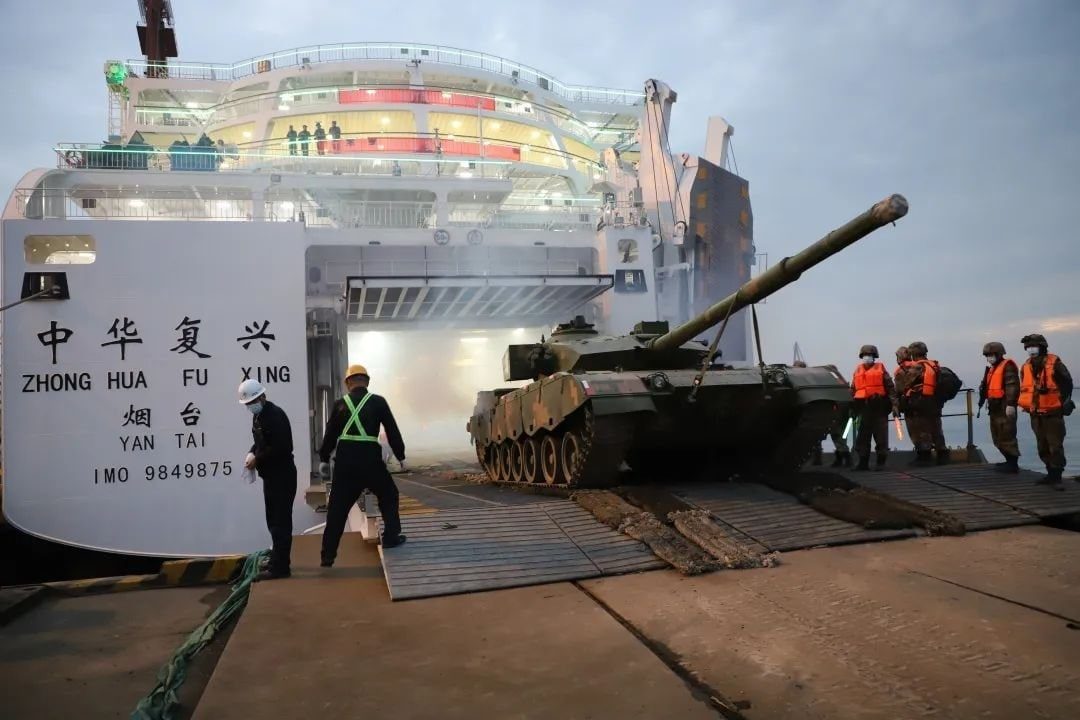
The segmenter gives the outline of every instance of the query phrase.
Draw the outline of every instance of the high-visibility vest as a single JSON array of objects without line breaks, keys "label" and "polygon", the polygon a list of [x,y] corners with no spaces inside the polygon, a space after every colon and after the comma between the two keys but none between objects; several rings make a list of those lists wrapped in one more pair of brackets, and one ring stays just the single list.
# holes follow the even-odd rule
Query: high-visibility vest
[{"label": "high-visibility vest", "polygon": [[1037,385],[1034,376],[1030,358],[1024,365],[1021,372],[1021,387],[1018,405],[1029,413],[1042,414],[1061,409],[1062,403],[1060,391],[1054,378],[1054,370],[1058,357],[1052,354],[1047,354]]},{"label": "high-visibility vest", "polygon": [[372,396],[372,393],[367,393],[358,404],[353,402],[351,396],[347,395],[344,396],[344,401],[349,410],[351,415],[342,432],[338,439],[340,441],[373,442],[378,443],[378,438],[367,433],[360,421],[360,412]]},{"label": "high-visibility vest", "polygon": [[874,397],[882,397],[886,395],[884,380],[886,372],[884,365],[878,361],[870,366],[860,363],[854,371],[853,382],[855,390],[854,399],[866,399]]},{"label": "high-visibility vest", "polygon": [[993,367],[987,369],[986,384],[986,397],[989,399],[1001,399],[1005,397],[1004,377],[1006,366],[1011,365],[1016,368],[1014,361],[1010,359],[1005,359]]}]

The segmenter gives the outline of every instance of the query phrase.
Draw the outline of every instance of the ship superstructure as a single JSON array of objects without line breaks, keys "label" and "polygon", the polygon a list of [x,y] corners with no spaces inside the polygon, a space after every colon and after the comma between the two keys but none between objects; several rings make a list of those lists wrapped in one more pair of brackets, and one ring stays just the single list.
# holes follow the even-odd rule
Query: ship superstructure
[{"label": "ship superstructure", "polygon": [[[353,43],[294,49],[224,65],[151,59],[106,62],[108,137],[104,143],[57,143],[57,168],[34,170],[21,180],[3,211],[5,302],[51,287],[58,293],[5,314],[5,511],[20,528],[62,541],[107,549],[165,554],[214,554],[257,546],[265,531],[235,483],[246,430],[232,395],[244,377],[259,377],[293,413],[298,462],[306,479],[311,451],[349,355],[349,333],[358,331],[533,332],[580,314],[607,332],[624,333],[641,320],[680,322],[748,279],[755,256],[747,182],[725,169],[731,128],[720,118],[710,120],[705,159],[671,153],[667,139],[675,93],[655,80],[636,91],[575,86],[518,62],[468,50],[407,43]],[[51,410],[68,407],[79,443],[62,458],[43,454]],[[111,521],[167,500],[177,516],[146,529]],[[743,313],[733,317],[722,346],[726,362],[748,358]],[[59,526],[42,501],[57,498],[80,504],[83,522]],[[210,497],[219,516],[192,524]],[[433,373],[450,349],[430,346]],[[12,414],[39,419],[13,424]]]}]

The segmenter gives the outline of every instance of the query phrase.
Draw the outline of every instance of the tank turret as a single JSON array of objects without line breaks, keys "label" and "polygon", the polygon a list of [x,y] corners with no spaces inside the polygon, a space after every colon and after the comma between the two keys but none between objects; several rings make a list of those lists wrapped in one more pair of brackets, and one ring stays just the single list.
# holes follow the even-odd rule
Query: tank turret
[{"label": "tank turret", "polygon": [[804,272],[876,230],[905,216],[909,208],[903,196],[892,195],[795,255],[786,258],[690,320],[671,330],[666,322],[642,321],[626,336],[603,336],[581,316],[557,326],[545,342],[510,346],[503,358],[505,380],[533,380],[524,387],[480,392],[467,427],[485,471],[499,481],[599,487],[613,483],[623,460],[635,470],[650,472],[673,462],[683,469],[708,460],[778,470],[798,469],[851,399],[847,384],[834,368],[770,365],[757,368],[730,368],[705,364],[711,348],[699,336],[739,310],[758,302],[798,279]]},{"label": "tank turret", "polygon": [[547,342],[510,346],[504,357],[504,380],[509,381],[535,379],[561,371],[576,372],[609,369],[638,370],[653,367],[694,367],[701,364],[706,345],[692,340],[722,322],[727,316],[762,300],[798,279],[806,271],[876,230],[903,217],[909,208],[906,201],[901,195],[892,195],[795,255],[784,259],[684,324],[672,329],[663,321],[639,322],[628,336],[602,337],[580,316],[555,328]]}]

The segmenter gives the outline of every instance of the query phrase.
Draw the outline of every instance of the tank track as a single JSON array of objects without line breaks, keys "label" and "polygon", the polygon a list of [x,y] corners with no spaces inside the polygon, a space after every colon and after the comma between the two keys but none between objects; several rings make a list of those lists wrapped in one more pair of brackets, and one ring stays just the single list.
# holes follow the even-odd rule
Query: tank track
[{"label": "tank track", "polygon": [[[477,446],[477,457],[488,478],[499,484],[526,486],[545,485],[550,488],[573,489],[612,487],[616,484],[620,467],[633,438],[634,419],[623,415],[596,416],[590,406],[585,406],[563,421],[558,427],[535,438],[524,437],[514,441],[507,440],[482,448]],[[538,455],[537,460],[538,466],[532,481],[528,479],[525,471],[514,472],[514,465],[526,462],[527,452],[524,446],[530,442],[535,443]],[[545,473],[544,449],[550,451],[553,443],[556,448],[558,457],[554,458],[554,472]],[[567,474],[564,459],[570,459],[571,470]],[[547,467],[550,471],[553,465],[548,451]]]},{"label": "tank track", "polygon": [[772,471],[788,473],[800,470],[810,458],[813,451],[829,431],[832,421],[830,403],[822,402],[818,408],[811,404],[804,406],[795,429],[786,436],[774,450],[767,469]]}]

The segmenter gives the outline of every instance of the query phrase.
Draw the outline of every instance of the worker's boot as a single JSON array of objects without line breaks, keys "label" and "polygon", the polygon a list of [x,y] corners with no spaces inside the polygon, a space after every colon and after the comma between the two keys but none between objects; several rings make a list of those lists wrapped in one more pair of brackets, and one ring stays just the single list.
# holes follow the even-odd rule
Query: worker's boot
[{"label": "worker's boot", "polygon": [[883,470],[886,464],[887,459],[887,455],[883,453],[877,453],[876,458],[876,462],[874,468],[875,471],[879,471]]},{"label": "worker's boot", "polygon": [[860,454],[859,462],[855,468],[856,471],[865,471],[869,470],[869,459],[868,455]]},{"label": "worker's boot", "polygon": [[830,468],[838,468],[842,466],[844,461],[843,458],[844,453],[839,451],[835,451],[833,461]]},{"label": "worker's boot", "polygon": [[848,451],[844,453],[844,467],[851,468],[853,464],[852,453]]},{"label": "worker's boot", "polygon": [[951,461],[951,453],[949,449],[945,449],[936,451],[936,465],[948,465]]},{"label": "worker's boot", "polygon": [[407,538],[405,534],[400,534],[394,539],[383,538],[381,542],[383,549],[387,549],[396,547],[405,543]]},{"label": "worker's boot", "polygon": [[1049,485],[1058,490],[1063,490],[1064,488],[1062,482],[1062,469],[1049,469],[1048,467],[1046,475],[1042,478],[1036,480],[1036,484],[1042,484]]},{"label": "worker's boot", "polygon": [[1006,456],[1004,462],[998,463],[995,466],[995,470],[1000,473],[1015,474],[1019,472],[1018,463],[1018,456]]}]

